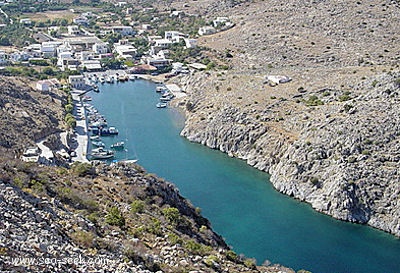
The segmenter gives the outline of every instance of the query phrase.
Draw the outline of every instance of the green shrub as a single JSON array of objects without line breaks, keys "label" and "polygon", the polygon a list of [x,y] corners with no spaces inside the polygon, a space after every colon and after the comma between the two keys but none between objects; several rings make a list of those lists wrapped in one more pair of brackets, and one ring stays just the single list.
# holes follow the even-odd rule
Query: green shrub
[{"label": "green shrub", "polygon": [[351,98],[349,95],[345,94],[338,97],[338,98],[340,102],[342,102],[350,100]]},{"label": "green shrub", "polygon": [[64,105],[66,106],[64,107],[66,112],[72,114],[73,109],[73,105],[71,104],[66,104],[68,105]]},{"label": "green shrub", "polygon": [[161,221],[155,218],[153,218],[151,223],[150,224],[147,228],[147,231],[155,235],[160,236],[162,235]]},{"label": "green shrub", "polygon": [[183,243],[182,237],[181,239],[178,235],[177,235],[173,233],[169,233],[168,235],[168,239],[171,244],[173,245],[178,244],[182,245]]},{"label": "green shrub", "polygon": [[234,251],[230,250],[228,252],[227,250],[226,256],[228,260],[235,262],[238,260],[238,256]]},{"label": "green shrub", "polygon": [[180,213],[178,209],[173,207],[169,207],[162,210],[164,216],[166,217],[170,224],[174,225],[175,226],[178,224],[181,219],[181,217]]},{"label": "green shrub", "polygon": [[209,255],[204,261],[205,264],[209,267],[214,268],[216,263],[220,262],[219,261],[218,257],[217,257],[214,255]]},{"label": "green shrub", "polygon": [[144,211],[145,205],[143,201],[139,200],[136,200],[132,202],[130,206],[131,208],[131,212],[134,213],[142,213]]},{"label": "green shrub", "polygon": [[315,95],[311,95],[308,100],[305,101],[306,105],[309,106],[317,106],[325,104]]},{"label": "green shrub", "polygon": [[113,225],[121,227],[125,225],[125,219],[122,213],[118,208],[114,206],[114,207],[111,208],[106,216],[106,220],[105,218],[107,224]]}]

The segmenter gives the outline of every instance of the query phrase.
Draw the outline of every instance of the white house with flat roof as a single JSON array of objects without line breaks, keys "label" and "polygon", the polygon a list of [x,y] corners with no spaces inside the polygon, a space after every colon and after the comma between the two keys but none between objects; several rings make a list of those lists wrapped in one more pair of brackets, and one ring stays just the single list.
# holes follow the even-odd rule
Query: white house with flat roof
[{"label": "white house with flat roof", "polygon": [[131,26],[113,26],[112,29],[112,33],[117,34],[121,34],[123,36],[127,36],[134,35],[135,33],[135,32]]},{"label": "white house with flat roof", "polygon": [[166,40],[170,40],[173,43],[179,43],[180,39],[186,38],[186,35],[177,31],[166,31],[164,37]]},{"label": "white house with flat roof", "polygon": [[19,20],[20,24],[28,25],[31,25],[32,22],[31,19],[27,18],[22,18],[21,20],[20,18],[20,22]]},{"label": "white house with flat roof", "polygon": [[199,28],[198,34],[202,36],[203,35],[208,35],[216,33],[216,29],[214,27],[210,26],[204,26]]},{"label": "white house with flat roof", "polygon": [[83,75],[71,75],[70,77],[69,75],[68,81],[72,88],[78,89],[82,89],[85,85],[85,80]]},{"label": "white house with flat roof", "polygon": [[106,43],[96,43],[92,46],[92,50],[97,54],[104,54],[109,52],[108,44]]},{"label": "white house with flat roof", "polygon": [[76,25],[70,25],[72,26],[67,26],[68,34],[71,35],[78,35],[80,34],[80,30],[78,26]]},{"label": "white house with flat roof", "polygon": [[87,71],[98,71],[102,70],[102,68],[100,60],[86,60],[81,62],[81,66],[82,68],[86,68]]},{"label": "white house with flat roof", "polygon": [[58,88],[60,86],[60,82],[55,78],[53,78],[51,79],[41,80],[36,83],[36,89],[40,91],[45,91],[43,92],[49,91],[54,88]]},{"label": "white house with flat roof", "polygon": [[114,46],[114,50],[121,58],[125,58],[126,60],[127,55],[131,56],[132,58],[136,56],[137,52],[137,49],[132,45],[128,44],[124,44],[122,45],[116,45]]}]

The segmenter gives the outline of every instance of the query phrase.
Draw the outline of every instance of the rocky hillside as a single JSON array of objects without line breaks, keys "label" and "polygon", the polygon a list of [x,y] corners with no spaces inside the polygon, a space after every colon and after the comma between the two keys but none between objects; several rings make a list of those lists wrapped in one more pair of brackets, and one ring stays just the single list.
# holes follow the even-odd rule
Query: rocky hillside
[{"label": "rocky hillside", "polygon": [[[399,105],[400,79],[399,66],[400,46],[396,41],[400,23],[399,2],[393,1],[326,2],[290,1],[285,3],[273,1],[248,1],[237,6],[220,10],[219,14],[228,15],[235,20],[236,26],[230,30],[201,38],[200,43],[211,48],[206,54],[217,63],[224,63],[230,66],[229,70],[198,72],[175,80],[186,90],[188,97],[176,103],[185,107],[187,118],[186,124],[181,134],[189,139],[245,160],[252,166],[271,173],[271,181],[277,190],[309,203],[317,210],[340,219],[368,224],[400,236],[399,180]],[[276,85],[266,76],[288,76],[292,81]]]},{"label": "rocky hillside", "polygon": [[91,271],[102,272],[294,272],[280,266],[256,267],[251,259],[243,259],[228,249],[221,237],[213,232],[208,221],[186,200],[180,196],[176,188],[171,184],[145,173],[141,166],[119,164],[114,166],[82,164],[74,164],[71,169],[41,166],[8,160],[0,163],[1,176],[0,181],[0,253],[2,257],[0,267],[2,272],[87,272]]},{"label": "rocky hillside", "polygon": [[60,130],[62,125],[60,121],[63,120],[63,110],[62,106],[66,99],[65,94],[52,92],[50,93],[45,93],[33,90],[30,86],[30,82],[26,79],[10,77],[0,76],[0,148],[8,150],[10,152],[20,153],[22,149],[31,146],[38,140],[48,136]]}]

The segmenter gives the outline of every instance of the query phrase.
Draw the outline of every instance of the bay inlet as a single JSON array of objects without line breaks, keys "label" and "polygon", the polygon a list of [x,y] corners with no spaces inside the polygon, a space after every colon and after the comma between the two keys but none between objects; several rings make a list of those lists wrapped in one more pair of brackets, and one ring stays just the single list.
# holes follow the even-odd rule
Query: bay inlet
[{"label": "bay inlet", "polygon": [[148,171],[173,183],[179,188],[182,195],[191,200],[194,206],[202,208],[202,214],[210,220],[215,231],[222,235],[236,253],[256,258],[259,265],[267,259],[272,263],[278,263],[292,268],[296,270],[305,269],[315,273],[320,272],[380,272],[391,273],[400,272],[400,240],[392,235],[364,226],[342,222],[316,212],[308,205],[292,199],[275,191],[269,181],[269,175],[249,166],[244,162],[198,144],[191,143],[178,135],[184,124],[184,119],[176,110],[169,108],[160,109],[155,107],[160,95],[155,92],[156,85],[150,81],[138,80],[132,82],[100,85],[100,93],[91,93],[92,103],[107,119],[109,126],[116,126],[119,130],[119,135],[115,137],[102,137],[107,147],[117,141],[125,141],[126,151],[116,152],[116,159],[139,159],[138,163]]}]

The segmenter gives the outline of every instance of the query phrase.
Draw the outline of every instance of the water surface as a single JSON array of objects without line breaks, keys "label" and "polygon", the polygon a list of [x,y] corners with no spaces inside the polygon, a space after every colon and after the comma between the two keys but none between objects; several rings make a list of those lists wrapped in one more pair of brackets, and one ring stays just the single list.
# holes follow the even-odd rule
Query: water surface
[{"label": "water surface", "polygon": [[339,221],[318,213],[311,209],[309,205],[301,203],[275,191],[269,182],[269,175],[249,166],[244,162],[198,144],[191,143],[179,136],[184,120],[174,109],[159,109],[154,106],[158,102],[159,94],[155,92],[155,85],[147,81],[138,80],[134,82],[104,85],[100,86],[101,92],[92,94],[94,106],[107,118],[109,125],[115,125],[120,131],[120,136],[103,138],[104,142],[109,145],[117,141],[126,140],[127,152],[118,152],[117,159],[139,159],[138,163],[149,172],[154,173],[177,185],[182,195],[190,199],[194,206],[200,207],[204,216],[210,220],[215,231],[222,235],[237,253],[256,258],[259,265],[267,259],[273,263],[277,263],[296,269],[306,269],[314,272],[336,272],[340,273],[355,272],[391,273],[400,272],[400,243],[398,239],[386,233],[364,226]]}]

